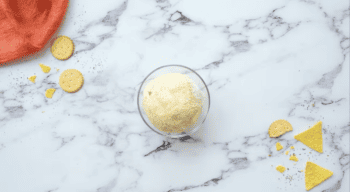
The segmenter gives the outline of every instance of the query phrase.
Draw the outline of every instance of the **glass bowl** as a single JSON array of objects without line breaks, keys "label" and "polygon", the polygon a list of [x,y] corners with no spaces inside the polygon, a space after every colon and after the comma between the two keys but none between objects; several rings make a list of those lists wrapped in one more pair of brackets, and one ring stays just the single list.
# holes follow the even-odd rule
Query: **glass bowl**
[{"label": "glass bowl", "polygon": [[[143,81],[140,87],[137,100],[139,113],[145,123],[150,129],[159,134],[168,137],[174,138],[178,138],[193,134],[194,133],[199,130],[200,126],[202,125],[206,118],[209,111],[210,105],[210,95],[207,86],[201,77],[193,70],[185,66],[179,65],[168,65],[157,68],[148,75],[146,77]],[[164,132],[155,127],[151,122],[142,106],[144,95],[143,95],[145,87],[153,80],[158,77],[164,74],[168,74],[170,73],[178,73],[186,75],[192,80],[192,84],[195,95],[197,98],[201,99],[202,103],[202,111],[196,123],[193,125],[186,131],[180,133],[170,132]]]}]

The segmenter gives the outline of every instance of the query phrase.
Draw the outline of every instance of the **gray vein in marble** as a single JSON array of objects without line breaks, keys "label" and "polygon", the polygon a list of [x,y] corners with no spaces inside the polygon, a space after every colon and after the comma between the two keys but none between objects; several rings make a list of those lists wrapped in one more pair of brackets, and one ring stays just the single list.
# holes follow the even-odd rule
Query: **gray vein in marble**
[{"label": "gray vein in marble", "polygon": [[101,187],[97,189],[97,192],[108,192],[112,191],[113,187],[114,188],[117,183],[117,179],[113,179],[105,186]]},{"label": "gray vein in marble", "polygon": [[61,140],[61,142],[60,146],[57,150],[61,149],[63,147],[67,144],[73,141],[76,137],[77,136],[65,137],[58,136],[56,132],[54,132],[52,133],[53,137],[53,138]]},{"label": "gray vein in marble", "polygon": [[[89,47],[75,51],[75,55],[81,52],[90,51],[92,50],[103,42],[107,39],[111,38],[116,33],[119,20],[119,18],[127,8],[128,1],[125,1],[124,3],[115,9],[112,10],[108,12],[106,16],[103,18],[93,22],[84,27],[83,29],[78,32],[81,35],[72,39],[75,41],[76,47],[78,47],[83,44],[89,45],[87,46]],[[105,26],[112,26],[113,28],[112,30],[99,36],[99,41],[95,43],[86,41],[79,40],[79,37],[83,37],[86,36],[85,31],[95,26],[99,25],[101,24]]]},{"label": "gray vein in marble", "polygon": [[163,144],[162,145],[158,147],[154,150],[150,152],[145,155],[144,156],[146,157],[154,153],[155,153],[169,149],[171,147],[171,143],[167,141],[163,141]]}]

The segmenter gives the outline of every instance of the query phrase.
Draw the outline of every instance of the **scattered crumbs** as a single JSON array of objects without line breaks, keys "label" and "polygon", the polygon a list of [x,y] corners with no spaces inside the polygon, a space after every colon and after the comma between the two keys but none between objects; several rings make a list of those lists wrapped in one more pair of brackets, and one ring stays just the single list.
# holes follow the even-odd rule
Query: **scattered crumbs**
[{"label": "scattered crumbs", "polygon": [[283,173],[284,172],[286,168],[284,166],[280,165],[278,165],[277,167],[276,165],[276,170],[280,172],[281,173]]},{"label": "scattered crumbs", "polygon": [[289,147],[292,149],[294,149],[294,146]]},{"label": "scattered crumbs", "polygon": [[292,179],[292,175],[291,177],[290,175],[285,178],[288,179],[291,181]]},{"label": "scattered crumbs", "polygon": [[300,170],[300,172],[304,172],[304,170]]},{"label": "scattered crumbs", "polygon": [[276,144],[276,150],[279,151],[282,149],[283,149],[283,147],[278,141]]},{"label": "scattered crumbs", "polygon": [[34,75],[28,78],[31,82],[35,83],[36,75]]},{"label": "scattered crumbs", "polygon": [[289,153],[288,149],[285,153],[287,156]]},{"label": "scattered crumbs", "polygon": [[270,153],[268,156],[271,157]]},{"label": "scattered crumbs", "polygon": [[59,71],[58,67],[56,70]]}]

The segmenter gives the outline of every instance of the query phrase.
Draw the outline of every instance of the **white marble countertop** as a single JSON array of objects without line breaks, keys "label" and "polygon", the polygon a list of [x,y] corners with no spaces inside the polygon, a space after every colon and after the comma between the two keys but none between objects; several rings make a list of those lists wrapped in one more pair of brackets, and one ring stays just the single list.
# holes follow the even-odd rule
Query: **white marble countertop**
[{"label": "white marble countertop", "polygon": [[[239,1],[227,0],[206,1],[200,0],[75,0],[70,3],[67,18],[59,34],[71,37],[75,44],[75,53],[68,61],[58,61],[47,50],[42,57],[29,61],[0,68],[0,192],[7,192],[185,192],[305,191],[303,170],[307,159],[334,172],[333,176],[310,191],[349,191],[349,169],[350,163],[349,142],[349,2],[345,0],[330,1],[294,0]],[[137,92],[143,79],[155,68],[169,64],[178,64],[187,66],[198,72],[207,84],[211,95],[211,105],[208,117],[200,132],[191,137],[180,140],[167,139],[150,130],[141,119],[137,107]],[[319,153],[296,141],[293,136],[319,121],[323,121],[323,137],[324,153]],[[77,93],[69,94],[59,88],[58,79],[61,72],[70,68],[77,69],[83,73],[85,80],[83,88]],[[287,119],[295,129],[277,139],[269,138],[267,131],[271,123],[278,119]],[[299,161],[294,163],[284,153],[292,144]],[[57,88],[52,99],[46,98],[44,94],[47,88]],[[49,65],[52,69],[48,75],[42,72],[38,63]],[[286,166],[287,170],[282,174],[274,169],[279,164]],[[279,152],[275,149],[276,142],[280,142],[285,148]],[[31,83],[27,77],[37,74],[36,84]]]}]

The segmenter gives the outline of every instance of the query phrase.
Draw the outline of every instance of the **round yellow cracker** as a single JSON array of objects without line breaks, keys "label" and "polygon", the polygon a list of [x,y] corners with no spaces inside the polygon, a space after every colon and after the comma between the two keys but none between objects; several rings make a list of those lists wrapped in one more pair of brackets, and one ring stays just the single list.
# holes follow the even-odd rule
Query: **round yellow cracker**
[{"label": "round yellow cracker", "polygon": [[74,44],[72,40],[69,37],[65,36],[59,36],[55,41],[52,47],[51,48],[51,52],[54,57],[60,60],[65,60],[69,58],[73,54],[74,50]]},{"label": "round yellow cracker", "polygon": [[78,91],[82,86],[84,82],[84,80],[83,76],[81,72],[75,69],[69,69],[62,72],[59,78],[59,84],[61,88],[65,91],[70,93],[74,93]]},{"label": "round yellow cracker", "polygon": [[274,121],[270,126],[268,132],[270,137],[278,137],[284,134],[285,133],[293,130],[292,126],[288,121],[284,120],[276,120],[278,121]]}]

